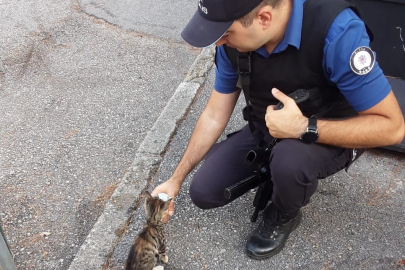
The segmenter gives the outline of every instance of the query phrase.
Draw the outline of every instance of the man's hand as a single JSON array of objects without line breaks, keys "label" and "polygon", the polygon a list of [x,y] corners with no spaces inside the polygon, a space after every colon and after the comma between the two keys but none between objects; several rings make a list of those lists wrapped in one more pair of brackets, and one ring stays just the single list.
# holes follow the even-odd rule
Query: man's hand
[{"label": "man's hand", "polygon": [[271,135],[275,138],[283,139],[288,138],[300,138],[301,134],[306,128],[308,124],[308,120],[302,113],[293,99],[289,97],[274,87],[272,90],[272,95],[285,105],[282,110],[275,110],[275,105],[268,106],[265,117],[266,125],[268,128]]},{"label": "man's hand", "polygon": [[162,222],[166,223],[168,221],[169,217],[173,215],[174,213],[174,205],[175,201],[180,189],[181,185],[177,182],[171,179],[170,179],[165,182],[161,184],[154,189],[151,194],[153,196],[158,196],[159,193],[166,193],[168,196],[173,198],[171,203],[170,203],[168,211],[169,215],[163,218]]}]

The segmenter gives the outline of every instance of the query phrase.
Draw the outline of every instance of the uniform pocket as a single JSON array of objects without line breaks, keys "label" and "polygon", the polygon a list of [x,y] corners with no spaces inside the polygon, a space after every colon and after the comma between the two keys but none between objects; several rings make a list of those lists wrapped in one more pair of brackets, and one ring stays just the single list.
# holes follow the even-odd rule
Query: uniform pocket
[{"label": "uniform pocket", "polygon": [[326,162],[319,167],[319,172],[318,179],[323,179],[332,175],[343,169],[347,172],[347,171],[351,164],[359,158],[364,151],[364,149],[343,149],[343,151],[337,156],[331,160],[327,162]]},{"label": "uniform pocket", "polygon": [[354,162],[364,153],[365,149],[348,149],[350,150],[349,157],[350,158],[349,161],[346,166],[345,171],[347,172],[351,164]]}]

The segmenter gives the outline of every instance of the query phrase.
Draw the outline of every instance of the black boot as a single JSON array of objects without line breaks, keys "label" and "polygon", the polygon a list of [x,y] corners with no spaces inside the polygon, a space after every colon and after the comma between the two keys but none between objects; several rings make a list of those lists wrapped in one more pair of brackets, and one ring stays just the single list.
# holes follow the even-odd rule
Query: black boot
[{"label": "black boot", "polygon": [[253,231],[246,244],[246,252],[249,257],[260,260],[269,258],[280,252],[283,248],[290,233],[298,227],[302,218],[302,213],[300,209],[294,217],[291,213],[282,213],[275,208],[274,204],[270,204],[263,213],[263,220],[257,229]]}]

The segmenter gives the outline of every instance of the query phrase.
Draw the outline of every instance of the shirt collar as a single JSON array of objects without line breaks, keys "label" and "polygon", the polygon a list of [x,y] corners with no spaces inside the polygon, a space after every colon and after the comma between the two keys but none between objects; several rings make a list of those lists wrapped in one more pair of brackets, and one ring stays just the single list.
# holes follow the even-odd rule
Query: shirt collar
[{"label": "shirt collar", "polygon": [[[289,45],[296,47],[298,49],[300,48],[301,34],[302,29],[303,11],[303,7],[305,0],[293,0],[293,6],[288,24],[286,30],[283,40],[278,44],[272,53],[278,53],[286,50]],[[255,51],[262,56],[266,58],[270,56],[264,47],[259,48]]]}]

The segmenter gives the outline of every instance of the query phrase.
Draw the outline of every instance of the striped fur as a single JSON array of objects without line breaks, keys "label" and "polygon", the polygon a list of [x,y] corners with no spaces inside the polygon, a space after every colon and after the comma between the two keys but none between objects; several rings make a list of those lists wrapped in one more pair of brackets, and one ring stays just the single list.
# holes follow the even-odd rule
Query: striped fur
[{"label": "striped fur", "polygon": [[164,225],[162,222],[162,218],[168,214],[168,209],[171,199],[166,202],[154,197],[147,191],[144,193],[145,199],[146,223],[142,231],[138,234],[133,243],[128,257],[125,269],[128,270],[144,270],[163,269],[159,267],[154,268],[157,262],[167,263],[168,259],[166,255],[166,250],[164,229]]}]

